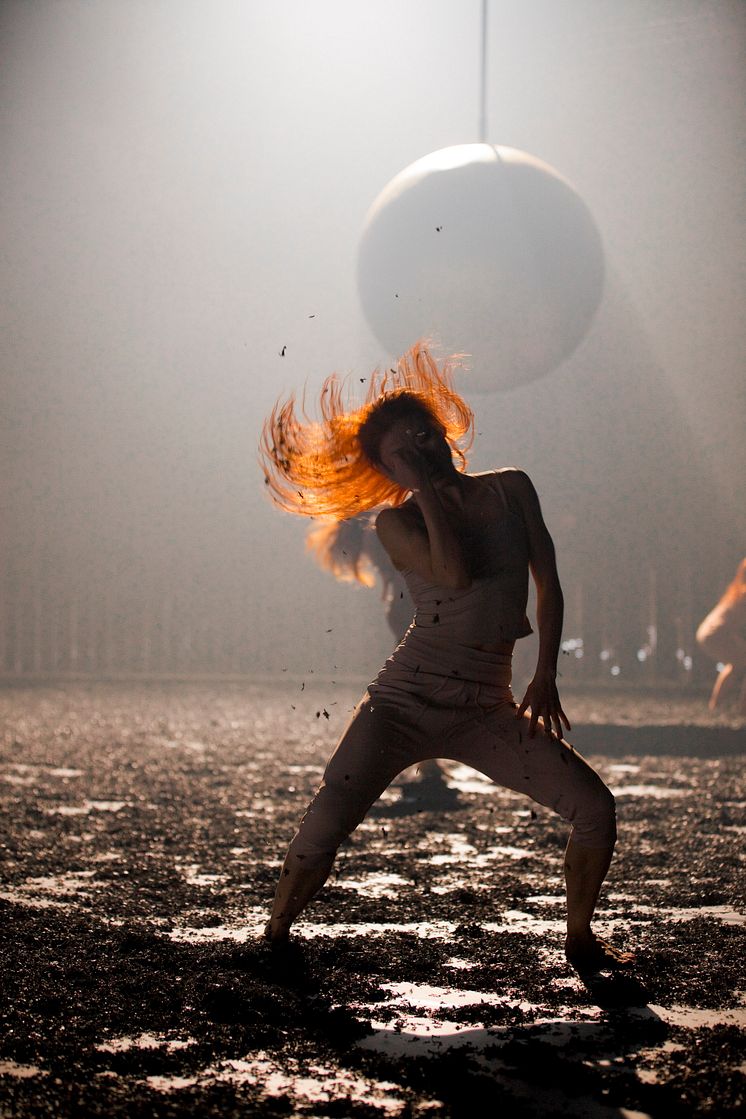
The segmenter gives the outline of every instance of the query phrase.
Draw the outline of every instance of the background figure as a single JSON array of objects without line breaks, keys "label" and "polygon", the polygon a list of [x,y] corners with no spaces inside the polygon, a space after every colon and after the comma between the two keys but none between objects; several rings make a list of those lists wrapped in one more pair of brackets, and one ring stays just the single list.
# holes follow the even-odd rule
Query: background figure
[{"label": "background figure", "polygon": [[[357,582],[367,587],[374,588],[378,578],[381,582],[381,596],[385,606],[387,623],[398,645],[413,619],[414,606],[403,577],[394,566],[378,538],[375,528],[376,510],[361,513],[351,518],[322,523],[311,529],[306,536],[306,547],[321,568],[331,573],[340,581]],[[429,807],[443,807],[455,805],[458,800],[457,792],[447,784],[441,764],[436,759],[428,759],[416,767],[414,773],[404,777],[402,795],[405,800],[414,799],[421,806],[426,802]]]},{"label": "background figure", "polygon": [[739,712],[746,715],[746,557],[739,564],[734,578],[716,605],[700,624],[696,633],[697,642],[707,655],[723,666],[719,672],[709,700],[709,707],[713,710],[738,695]]}]

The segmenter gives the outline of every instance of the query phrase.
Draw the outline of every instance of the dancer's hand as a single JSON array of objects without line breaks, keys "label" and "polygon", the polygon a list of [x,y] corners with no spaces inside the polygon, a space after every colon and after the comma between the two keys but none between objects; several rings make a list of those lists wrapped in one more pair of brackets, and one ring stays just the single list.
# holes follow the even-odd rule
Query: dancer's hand
[{"label": "dancer's hand", "polygon": [[396,481],[404,488],[417,493],[430,482],[431,466],[422,450],[426,441],[426,433],[413,430],[407,432],[408,444],[395,452],[394,456],[396,460]]},{"label": "dancer's hand", "polygon": [[570,731],[571,726],[561,706],[555,679],[553,674],[536,674],[532,680],[516,713],[516,718],[521,718],[530,707],[529,737],[535,737],[538,719],[542,719],[544,730],[548,736],[554,730],[559,738],[563,738],[563,726]]}]

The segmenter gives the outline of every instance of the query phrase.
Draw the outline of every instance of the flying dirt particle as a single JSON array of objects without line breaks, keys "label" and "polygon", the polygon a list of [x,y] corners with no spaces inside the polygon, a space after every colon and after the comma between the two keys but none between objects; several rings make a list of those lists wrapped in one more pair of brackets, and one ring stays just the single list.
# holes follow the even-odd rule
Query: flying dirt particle
[{"label": "flying dirt particle", "polygon": [[304,691],[305,686],[305,682],[302,682],[300,690],[302,691],[300,692]]},{"label": "flying dirt particle", "polygon": [[330,718],[330,714],[326,708],[325,707],[322,711],[323,716],[328,720]]},{"label": "flying dirt particle", "polygon": [[435,624],[439,623],[440,619],[439,617],[439,613],[435,613],[433,617],[433,623]]},{"label": "flying dirt particle", "polygon": [[279,356],[285,357],[286,353],[287,347],[288,346],[284,345],[283,346],[280,352],[279,351]]},{"label": "flying dirt particle", "polygon": [[442,226],[437,226],[435,227],[437,232],[443,231],[442,230],[443,226],[441,225]]}]

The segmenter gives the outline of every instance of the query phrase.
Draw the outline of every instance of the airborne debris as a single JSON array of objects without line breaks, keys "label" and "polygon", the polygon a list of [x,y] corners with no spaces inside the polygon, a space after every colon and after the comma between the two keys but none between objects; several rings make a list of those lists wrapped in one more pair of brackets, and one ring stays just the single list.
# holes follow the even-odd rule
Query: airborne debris
[{"label": "airborne debris", "polygon": [[287,347],[288,346],[284,345],[283,346],[280,352],[279,351],[279,356],[285,357],[286,353]]}]

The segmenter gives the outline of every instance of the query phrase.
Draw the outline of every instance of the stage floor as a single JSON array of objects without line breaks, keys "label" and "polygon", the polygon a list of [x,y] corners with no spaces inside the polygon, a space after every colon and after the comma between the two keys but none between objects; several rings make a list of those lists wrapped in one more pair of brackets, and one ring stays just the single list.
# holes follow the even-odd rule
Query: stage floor
[{"label": "stage floor", "polygon": [[273,955],[258,937],[285,847],[357,696],[351,687],[311,678],[281,683],[70,684],[0,688],[0,795],[2,799],[0,1116],[249,1116],[438,1117],[469,1115],[622,1117],[733,1116],[744,1101],[746,978],[744,723],[727,716],[710,717],[700,699],[569,693],[564,707],[578,727],[578,743],[617,795],[621,842],[599,906],[598,929],[614,943],[639,950],[639,963],[628,977],[577,977],[562,956],[562,855],[566,827],[548,812],[463,767],[448,767],[449,797],[433,798],[401,781],[387,792],[342,852],[330,882],[297,928],[294,949]]}]

